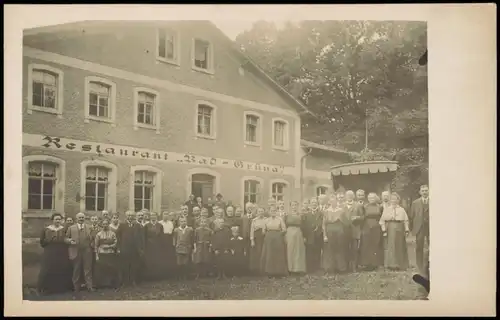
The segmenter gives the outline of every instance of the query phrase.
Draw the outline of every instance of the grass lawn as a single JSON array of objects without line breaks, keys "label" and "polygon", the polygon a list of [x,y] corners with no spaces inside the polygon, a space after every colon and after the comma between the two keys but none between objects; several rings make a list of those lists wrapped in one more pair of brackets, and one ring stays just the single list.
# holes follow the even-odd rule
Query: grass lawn
[{"label": "grass lawn", "polygon": [[[404,300],[415,299],[419,294],[419,286],[414,283],[411,278],[415,271],[415,262],[414,243],[410,242],[408,246],[411,268],[404,272],[393,272],[382,270],[371,272],[362,272],[337,276],[310,275],[277,279],[241,277],[232,279],[218,280],[212,278],[182,281],[168,280],[152,283],[144,283],[135,288],[127,288],[117,292],[110,290],[99,290],[93,293],[82,292],[82,299],[87,300],[273,300],[388,300]],[[33,294],[31,289],[36,282],[38,270],[36,265],[26,266],[23,273],[26,300],[40,300]],[[72,293],[44,297],[45,300],[72,300]]]}]

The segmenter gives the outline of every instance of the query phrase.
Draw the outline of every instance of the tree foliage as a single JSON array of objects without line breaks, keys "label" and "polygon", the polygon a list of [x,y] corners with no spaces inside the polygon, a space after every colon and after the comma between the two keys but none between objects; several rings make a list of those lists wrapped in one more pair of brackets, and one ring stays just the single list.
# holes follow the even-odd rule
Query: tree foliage
[{"label": "tree foliage", "polygon": [[[425,67],[418,66],[418,60],[426,49],[426,24],[421,22],[393,21],[304,21],[297,23],[289,23],[279,29],[272,22],[260,21],[254,24],[253,28],[240,34],[236,40],[244,52],[278,82],[317,115],[319,119],[303,117],[302,137],[309,140],[332,145],[356,152],[364,151],[353,155],[353,161],[382,160],[398,160],[401,166],[393,184],[395,190],[413,195],[417,185],[427,180],[428,170],[427,139],[428,135],[427,78]],[[366,127],[368,132],[368,145],[365,145]]]}]

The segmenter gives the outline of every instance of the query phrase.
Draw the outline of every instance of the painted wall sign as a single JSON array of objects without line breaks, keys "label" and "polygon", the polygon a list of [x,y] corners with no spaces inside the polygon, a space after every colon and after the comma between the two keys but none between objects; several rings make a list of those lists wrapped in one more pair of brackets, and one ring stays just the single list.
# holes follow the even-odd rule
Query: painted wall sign
[{"label": "painted wall sign", "polygon": [[182,153],[159,151],[132,147],[85,141],[52,136],[23,133],[23,145],[26,146],[65,151],[69,151],[92,154],[100,156],[109,156],[157,161],[172,163],[185,164],[208,167],[235,169],[249,171],[265,172],[282,175],[293,175],[295,168],[275,165],[263,164],[245,161],[203,156],[190,153]]}]

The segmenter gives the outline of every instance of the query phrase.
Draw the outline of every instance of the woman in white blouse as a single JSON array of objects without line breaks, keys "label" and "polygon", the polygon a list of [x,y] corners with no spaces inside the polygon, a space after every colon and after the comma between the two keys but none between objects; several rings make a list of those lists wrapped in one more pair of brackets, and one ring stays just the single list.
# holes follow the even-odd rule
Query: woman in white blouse
[{"label": "woman in white blouse", "polygon": [[400,201],[400,196],[396,193],[392,193],[390,199],[390,205],[384,208],[383,213],[379,222],[385,239],[386,239],[385,267],[390,270],[405,270],[408,268],[409,264],[406,239],[409,233],[409,220],[406,211],[399,205]]},{"label": "woman in white blouse", "polygon": [[173,244],[173,231],[175,226],[174,221],[176,217],[175,213],[166,211],[162,212],[162,221],[159,222],[163,227],[162,243],[163,247],[163,267],[165,271],[165,277],[172,276],[172,272],[175,267],[175,263],[176,259]]}]

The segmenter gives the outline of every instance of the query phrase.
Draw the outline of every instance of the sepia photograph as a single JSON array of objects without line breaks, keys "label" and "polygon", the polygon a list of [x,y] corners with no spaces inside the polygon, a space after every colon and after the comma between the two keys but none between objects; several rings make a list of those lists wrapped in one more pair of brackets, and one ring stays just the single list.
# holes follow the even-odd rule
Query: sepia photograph
[{"label": "sepia photograph", "polygon": [[430,164],[429,95],[428,64],[432,64],[434,52],[428,43],[428,22],[424,20],[326,19],[274,19],[220,20],[208,16],[204,19],[83,19],[22,29],[22,119],[21,180],[22,300],[34,302],[63,301],[298,300],[430,300],[430,226],[434,217],[430,212],[431,175],[436,174]]},{"label": "sepia photograph", "polygon": [[426,48],[426,22],[401,21],[305,21],[277,23],[259,20],[233,38],[213,21],[84,21],[25,30],[23,37],[24,106],[23,119],[23,211],[25,248],[23,259],[26,299],[297,299],[424,299],[411,275],[428,276],[425,254],[429,232],[429,213]]}]

